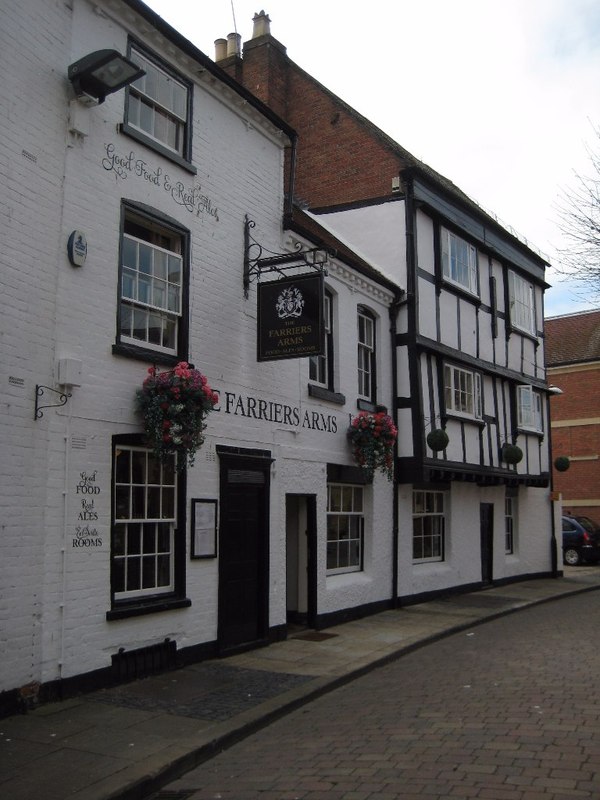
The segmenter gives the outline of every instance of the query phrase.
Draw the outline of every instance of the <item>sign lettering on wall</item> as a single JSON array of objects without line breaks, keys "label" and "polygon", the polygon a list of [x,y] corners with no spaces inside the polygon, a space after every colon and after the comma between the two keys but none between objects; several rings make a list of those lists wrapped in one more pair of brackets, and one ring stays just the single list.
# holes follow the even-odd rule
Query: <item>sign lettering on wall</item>
[{"label": "sign lettering on wall", "polygon": [[241,417],[293,427],[330,433],[338,433],[338,423],[335,415],[322,413],[313,409],[305,409],[287,404],[228,391],[223,393],[221,406],[214,410]]},{"label": "sign lettering on wall", "polygon": [[74,535],[72,539],[72,548],[86,548],[91,549],[102,547],[103,540],[96,526],[99,517],[97,508],[95,504],[97,498],[101,493],[101,489],[97,482],[97,472],[88,472],[82,471],[79,475],[79,479],[76,485],[77,511],[77,523],[74,528]]},{"label": "sign lettering on wall", "polygon": [[169,194],[174,202],[196,216],[209,215],[219,222],[219,213],[212,201],[202,190],[200,184],[186,185],[180,181],[175,181],[159,166],[150,165],[144,158],[138,158],[133,150],[126,154],[120,154],[113,143],[109,143],[105,146],[105,155],[101,162],[104,169],[114,174],[116,180],[126,180],[129,175],[134,175],[163,190]]},{"label": "sign lettering on wall", "polygon": [[324,351],[324,332],[323,323],[324,287],[322,274],[311,273],[258,285],[258,338],[257,357],[259,361],[276,360],[322,355]]}]

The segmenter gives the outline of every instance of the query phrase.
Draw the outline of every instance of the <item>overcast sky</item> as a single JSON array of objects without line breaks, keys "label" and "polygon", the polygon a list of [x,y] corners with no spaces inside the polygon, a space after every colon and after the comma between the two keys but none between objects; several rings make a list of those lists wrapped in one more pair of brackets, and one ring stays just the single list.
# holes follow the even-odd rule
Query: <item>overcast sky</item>
[{"label": "overcast sky", "polygon": [[[593,128],[600,127],[600,0],[423,0],[258,0],[146,0],[147,4],[210,57],[214,59],[214,41],[236,30],[245,42],[252,37],[252,16],[263,8],[270,15],[272,35],[287,47],[287,56],[420,159],[447,177],[478,203],[516,231],[556,264],[561,243],[556,211],[561,191],[575,184],[574,173],[591,174],[588,150],[600,147]],[[546,294],[546,316],[570,313],[594,307],[574,282],[564,282],[550,270],[546,278],[553,287]]]}]

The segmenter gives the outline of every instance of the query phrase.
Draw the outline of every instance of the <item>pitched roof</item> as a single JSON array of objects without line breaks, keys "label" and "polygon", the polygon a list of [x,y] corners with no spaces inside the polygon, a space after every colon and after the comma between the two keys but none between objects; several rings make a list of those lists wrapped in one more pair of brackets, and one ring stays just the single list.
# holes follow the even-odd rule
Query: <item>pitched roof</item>
[{"label": "pitched roof", "polygon": [[600,310],[596,310],[546,319],[544,324],[545,334],[545,359],[547,367],[600,360]]}]

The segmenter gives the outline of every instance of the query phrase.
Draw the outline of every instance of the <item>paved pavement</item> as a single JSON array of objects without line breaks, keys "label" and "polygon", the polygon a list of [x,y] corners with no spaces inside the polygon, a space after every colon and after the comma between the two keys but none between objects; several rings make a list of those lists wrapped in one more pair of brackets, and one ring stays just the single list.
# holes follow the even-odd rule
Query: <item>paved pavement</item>
[{"label": "paved pavement", "polygon": [[288,640],[222,660],[214,660],[65,701],[43,706],[28,714],[0,719],[0,796],[15,800],[141,800],[236,741],[319,696],[429,642],[532,605],[600,588],[600,567],[566,568],[562,578],[531,580],[388,611],[319,632],[298,633]]},{"label": "paved pavement", "polygon": [[163,788],[147,800],[408,800],[597,800],[600,796],[600,688],[597,677],[600,624],[600,592],[590,592],[535,606],[440,639],[328,693],[239,742]]}]

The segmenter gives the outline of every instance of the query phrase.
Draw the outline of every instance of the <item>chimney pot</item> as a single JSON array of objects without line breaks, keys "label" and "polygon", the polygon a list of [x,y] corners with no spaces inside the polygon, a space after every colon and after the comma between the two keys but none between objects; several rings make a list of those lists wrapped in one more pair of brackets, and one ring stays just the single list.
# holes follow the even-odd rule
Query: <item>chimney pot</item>
[{"label": "chimney pot", "polygon": [[227,56],[239,56],[241,51],[241,35],[234,32],[229,34],[227,38]]},{"label": "chimney pot", "polygon": [[215,40],[214,44],[215,48],[215,61],[218,62],[226,58],[227,56],[227,40],[223,38],[220,38]]},{"label": "chimney pot", "polygon": [[253,18],[254,27],[253,28],[253,39],[265,35],[270,35],[270,24],[271,20],[264,10],[261,10],[260,13],[255,14]]}]

